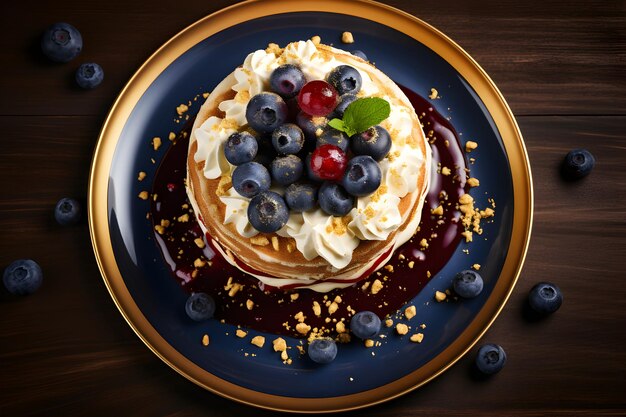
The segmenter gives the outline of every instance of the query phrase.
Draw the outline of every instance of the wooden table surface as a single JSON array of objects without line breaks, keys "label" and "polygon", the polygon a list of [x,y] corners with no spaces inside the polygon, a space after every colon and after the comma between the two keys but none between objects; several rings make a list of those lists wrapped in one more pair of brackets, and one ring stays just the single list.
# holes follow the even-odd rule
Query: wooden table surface
[{"label": "wooden table surface", "polygon": [[[498,376],[482,382],[471,378],[469,370],[476,349],[427,386],[388,403],[350,414],[361,416],[481,416],[603,416],[626,415],[626,150],[626,3],[622,1],[538,1],[386,0],[390,4],[404,10],[439,28],[466,49],[496,82],[516,115],[528,148],[534,177],[535,213],[532,239],[525,266],[511,299],[482,341],[503,344],[508,354],[508,364]],[[131,75],[154,50],[183,28],[202,17],[235,2],[226,0],[169,2],[111,0],[100,2],[68,0],[61,2],[8,2],[3,5],[0,45],[0,140],[2,144],[0,171],[0,265],[2,269],[16,258],[32,258],[41,264],[45,275],[43,287],[34,295],[18,299],[3,296],[0,305],[0,410],[2,416],[29,415],[246,415],[269,416],[275,413],[244,406],[211,394],[182,378],[153,355],[127,325],[106,291],[95,261],[86,223],[65,229],[55,224],[52,211],[57,200],[65,196],[86,198],[89,167],[98,133],[110,106]],[[54,21],[69,21],[81,30],[86,45],[80,58],[64,65],[50,63],[39,54],[38,43],[42,30]],[[564,304],[558,313],[541,323],[525,321],[521,307],[529,289],[540,280],[556,281],[564,293]],[[584,146],[596,156],[597,166],[587,179],[569,184],[560,179],[557,168],[567,150]],[[92,91],[80,91],[72,82],[74,68],[84,61],[98,61],[106,71],[104,84]]]}]

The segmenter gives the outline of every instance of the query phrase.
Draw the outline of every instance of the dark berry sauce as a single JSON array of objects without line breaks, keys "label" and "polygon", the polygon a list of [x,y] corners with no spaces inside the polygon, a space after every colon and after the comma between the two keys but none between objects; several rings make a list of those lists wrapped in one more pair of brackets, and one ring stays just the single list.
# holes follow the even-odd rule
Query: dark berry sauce
[{"label": "dark berry sauce", "polygon": [[[395,252],[387,265],[350,287],[323,294],[304,289],[288,291],[263,288],[257,279],[232,266],[216,251],[208,237],[209,245],[201,248],[202,231],[195,219],[185,192],[186,160],[189,134],[193,119],[185,125],[163,159],[154,180],[153,193],[157,195],[151,206],[151,217],[155,226],[163,225],[162,234],[155,232],[156,240],[173,275],[187,292],[205,292],[211,294],[217,302],[216,318],[232,324],[277,334],[303,336],[294,329],[298,321],[294,317],[301,311],[306,318],[304,322],[312,328],[335,330],[336,322],[346,319],[346,328],[351,312],[366,310],[374,311],[382,318],[395,312],[418,293],[425,285],[449,260],[461,240],[460,212],[454,208],[464,191],[466,179],[466,164],[457,134],[451,124],[431,106],[429,102],[410,90],[402,88],[411,101],[422,123],[433,152],[431,184],[423,209],[419,231]],[[443,216],[433,216],[430,211],[441,204],[444,208]],[[321,316],[316,316],[312,307],[315,301],[321,306]],[[376,279],[383,285],[376,294],[371,293]],[[438,174],[442,166],[451,170],[449,175]],[[329,309],[334,310],[333,301],[338,301],[336,312],[330,314]],[[423,238],[428,243],[427,249],[422,244]]]}]

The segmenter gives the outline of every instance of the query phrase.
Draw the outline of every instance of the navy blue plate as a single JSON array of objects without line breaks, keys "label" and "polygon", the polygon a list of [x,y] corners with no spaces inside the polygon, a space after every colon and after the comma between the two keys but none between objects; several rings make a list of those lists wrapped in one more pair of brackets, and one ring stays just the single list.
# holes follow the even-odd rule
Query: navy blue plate
[{"label": "navy blue plate", "polygon": [[[296,411],[327,411],[360,407],[392,398],[431,379],[459,358],[489,326],[510,294],[521,266],[529,236],[532,205],[530,174],[521,137],[513,121],[505,104],[498,104],[497,119],[493,116],[494,98],[502,99],[481,70],[478,74],[493,91],[477,93],[477,89],[459,69],[459,61],[451,61],[410,35],[394,27],[349,14],[293,11],[252,18],[245,14],[238,23],[198,40],[198,25],[208,28],[220,15],[205,19],[185,31],[194,31],[196,37],[180,35],[151,58],[124,90],[105,125],[92,170],[90,201],[92,236],[96,253],[109,290],[126,318],[138,334],[162,359],[189,378],[215,392],[237,400],[264,407]],[[435,109],[448,116],[463,139],[479,141],[480,147],[471,154],[478,161],[471,166],[472,176],[480,178],[481,186],[471,192],[480,207],[488,207],[487,197],[495,198],[498,212],[493,222],[484,226],[484,234],[469,245],[461,244],[449,262],[411,303],[417,306],[417,321],[427,324],[422,344],[413,343],[387,329],[383,345],[369,350],[357,342],[341,345],[336,361],[322,368],[295,354],[296,339],[288,339],[294,363],[285,366],[270,346],[275,335],[265,334],[267,342],[262,350],[235,336],[235,327],[217,322],[193,323],[184,314],[185,292],[172,277],[154,240],[150,221],[145,218],[150,204],[136,197],[142,190],[151,190],[151,181],[169,142],[153,153],[149,140],[180,129],[174,109],[200,93],[208,91],[243,62],[247,54],[272,42],[283,45],[295,40],[303,40],[319,34],[323,41],[347,50],[360,49],[391,79],[424,96],[435,86],[441,98],[432,102]],[[479,297],[459,303],[436,303],[433,298],[434,291],[449,288],[453,275],[473,263],[480,264],[486,287]],[[382,7],[439,38],[443,36],[423,23],[384,6],[362,3],[372,14]],[[346,45],[340,43],[341,32],[349,27],[357,43]],[[470,68],[480,68],[456,46],[449,42]],[[335,399],[323,406],[296,399]],[[210,343],[206,348],[200,342],[204,334],[210,334]],[[149,174],[143,182],[136,181],[139,170]],[[196,113],[202,100],[191,105],[189,113]],[[513,178],[512,167],[516,169],[521,180]],[[175,59],[164,58],[168,50]],[[247,8],[240,6],[240,16]]]}]

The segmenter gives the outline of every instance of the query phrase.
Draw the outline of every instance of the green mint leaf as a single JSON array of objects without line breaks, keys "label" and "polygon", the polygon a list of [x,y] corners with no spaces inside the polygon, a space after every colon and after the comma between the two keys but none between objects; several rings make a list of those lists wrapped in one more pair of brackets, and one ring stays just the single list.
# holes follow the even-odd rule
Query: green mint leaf
[{"label": "green mint leaf", "polygon": [[348,125],[342,120],[340,119],[335,118],[328,122],[328,125],[337,130],[341,131],[345,133],[349,136],[351,136],[357,133]]},{"label": "green mint leaf", "polygon": [[390,104],[384,99],[376,97],[360,98],[353,102],[346,108],[343,118],[343,123],[348,129],[353,131],[353,134],[360,133],[366,130],[370,127],[376,125],[389,117],[390,111]]}]

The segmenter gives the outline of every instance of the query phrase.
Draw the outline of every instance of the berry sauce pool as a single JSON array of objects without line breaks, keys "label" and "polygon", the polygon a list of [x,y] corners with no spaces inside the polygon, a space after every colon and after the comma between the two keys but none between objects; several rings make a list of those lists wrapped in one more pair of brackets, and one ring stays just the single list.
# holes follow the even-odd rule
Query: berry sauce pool
[{"label": "berry sauce pool", "polygon": [[[456,208],[459,197],[464,194],[467,174],[466,164],[457,133],[449,122],[431,106],[429,102],[410,90],[402,88],[412,103],[423,125],[433,153],[430,189],[425,201],[419,231],[406,243],[397,249],[386,266],[350,287],[336,290],[324,294],[305,289],[287,291],[262,288],[258,280],[230,265],[210,244],[202,248],[194,242],[202,236],[202,231],[195,218],[185,192],[186,160],[189,135],[193,119],[185,125],[164,157],[156,174],[152,192],[156,196],[152,202],[150,215],[155,225],[164,225],[163,233],[155,232],[154,236],[173,275],[187,292],[206,292],[215,298],[217,306],[215,317],[227,323],[271,333],[303,337],[294,329],[299,320],[293,318],[301,311],[306,318],[306,324],[313,329],[334,333],[337,322],[345,320],[347,325],[352,312],[366,310],[374,311],[382,318],[393,314],[422,290],[429,279],[442,269],[454,252],[461,239],[462,226],[460,220],[461,213]],[[441,204],[445,208],[443,216],[433,216],[430,211]],[[374,280],[379,280],[383,285],[376,294],[372,294]],[[317,317],[312,309],[315,301],[321,306],[321,314]],[[450,175],[439,174],[441,166],[451,169]],[[429,245],[426,249],[420,244],[424,238]]]}]

